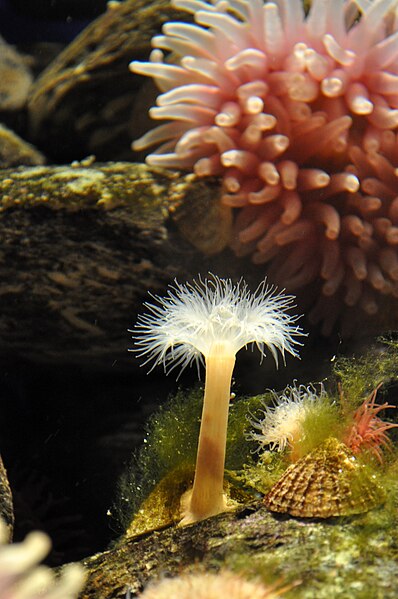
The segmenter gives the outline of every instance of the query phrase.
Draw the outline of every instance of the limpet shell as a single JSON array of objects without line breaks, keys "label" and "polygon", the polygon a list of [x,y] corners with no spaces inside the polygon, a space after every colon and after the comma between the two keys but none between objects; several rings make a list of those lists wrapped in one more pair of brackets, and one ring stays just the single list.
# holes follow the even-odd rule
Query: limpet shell
[{"label": "limpet shell", "polygon": [[285,513],[298,517],[325,518],[362,513],[368,511],[383,502],[384,494],[375,476],[371,475],[368,470],[346,446],[335,438],[331,437],[314,450],[294,464],[288,467],[280,479],[265,497],[265,504],[270,511]]}]

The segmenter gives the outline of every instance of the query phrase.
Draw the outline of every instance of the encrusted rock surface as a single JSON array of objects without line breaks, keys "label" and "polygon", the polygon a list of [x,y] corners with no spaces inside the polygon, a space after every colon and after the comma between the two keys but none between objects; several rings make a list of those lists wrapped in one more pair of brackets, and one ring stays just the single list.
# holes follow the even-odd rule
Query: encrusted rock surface
[{"label": "encrusted rock surface", "polygon": [[356,599],[373,598],[394,599],[398,589],[398,554],[392,519],[381,509],[359,517],[323,521],[303,520],[273,515],[260,503],[253,503],[233,513],[224,514],[184,528],[173,527],[149,533],[134,540],[121,541],[113,549],[85,560],[89,573],[88,582],[81,599],[125,599],[127,589],[134,598],[148,581],[167,576],[175,576],[184,572],[204,569],[217,570],[222,567],[258,577],[267,583],[277,580],[284,584],[301,582],[283,596],[292,599]]},{"label": "encrusted rock surface", "polygon": [[[0,177],[0,275],[2,282],[0,293],[0,326],[1,354],[9,356],[14,354],[44,361],[89,362],[92,366],[106,355],[114,359],[127,360],[126,332],[149,289],[160,292],[177,276],[180,280],[216,267],[218,258],[205,257],[221,250],[227,244],[231,222],[230,211],[218,206],[218,184],[193,183],[192,177],[130,163],[94,164],[89,160],[67,166],[50,167],[44,166],[3,170]],[[198,211],[202,213],[199,223],[196,217]]]}]

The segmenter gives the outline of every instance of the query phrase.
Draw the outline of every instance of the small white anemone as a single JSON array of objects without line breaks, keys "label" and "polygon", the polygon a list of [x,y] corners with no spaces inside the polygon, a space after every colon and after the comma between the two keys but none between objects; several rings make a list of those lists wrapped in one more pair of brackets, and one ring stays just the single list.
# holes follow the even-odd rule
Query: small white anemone
[{"label": "small white anemone", "polygon": [[297,357],[296,345],[301,345],[297,337],[305,335],[296,324],[297,317],[287,313],[286,309],[292,307],[293,297],[284,295],[263,282],[252,295],[243,279],[236,284],[229,280],[212,275],[208,278],[183,285],[176,282],[165,298],[155,297],[157,304],[145,304],[150,314],[141,315],[133,332],[136,343],[135,351],[146,358],[145,363],[162,364],[167,372],[179,365],[182,369],[195,361],[204,360],[206,368],[205,391],[193,489],[183,499],[183,525],[223,512],[227,508],[223,490],[226,436],[231,382],[236,353],[249,344],[255,344],[264,358],[267,347],[277,364],[279,352],[284,359],[285,351]]},{"label": "small white anemone", "polygon": [[250,438],[254,439],[259,442],[260,447],[268,447],[272,450],[276,450],[280,452],[284,451],[287,447],[291,447],[294,440],[298,440],[301,436],[303,423],[307,415],[316,402],[319,402],[327,396],[326,392],[322,383],[319,383],[318,388],[313,385],[306,386],[302,385],[297,385],[295,381],[292,386],[288,386],[281,394],[272,391],[272,406],[263,404],[264,409],[262,413],[264,415],[259,419],[254,419],[250,421],[254,428],[260,431],[259,433],[255,432],[250,433]]}]

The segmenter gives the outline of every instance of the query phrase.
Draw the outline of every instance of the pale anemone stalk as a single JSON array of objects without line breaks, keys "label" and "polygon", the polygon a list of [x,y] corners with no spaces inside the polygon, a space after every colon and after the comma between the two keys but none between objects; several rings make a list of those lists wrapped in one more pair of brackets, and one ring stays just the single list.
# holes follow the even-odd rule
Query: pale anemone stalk
[{"label": "pale anemone stalk", "polygon": [[285,310],[292,307],[293,297],[278,293],[275,288],[267,285],[265,280],[252,295],[243,279],[236,284],[229,280],[212,275],[208,278],[183,285],[176,282],[165,298],[155,297],[157,304],[145,303],[150,314],[141,315],[133,332],[137,344],[133,351],[146,358],[145,363],[163,364],[166,372],[177,367],[184,368],[193,362],[204,360],[206,368],[204,400],[193,488],[185,498],[183,510],[183,524],[200,520],[219,513],[226,509],[226,500],[223,489],[225,455],[228,413],[231,390],[231,381],[237,351],[249,344],[255,344],[264,358],[268,349],[278,365],[278,351],[284,359],[285,351],[297,357],[298,337],[305,335],[296,323],[298,317],[290,315]]}]

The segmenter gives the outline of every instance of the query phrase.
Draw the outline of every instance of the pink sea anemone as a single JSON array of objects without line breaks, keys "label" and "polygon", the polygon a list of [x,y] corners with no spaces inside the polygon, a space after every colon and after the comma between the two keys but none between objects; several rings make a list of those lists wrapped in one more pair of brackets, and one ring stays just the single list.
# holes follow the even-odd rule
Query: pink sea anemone
[{"label": "pink sea anemone", "polygon": [[[171,0],[174,6],[193,14],[196,24],[173,22],[165,24],[162,35],[154,36],[150,62],[132,62],[132,71],[152,77],[162,92],[150,114],[154,119],[167,121],[133,143],[137,151],[158,144],[158,148],[146,158],[149,165],[192,170],[199,176],[222,176],[222,202],[239,210],[235,223],[235,234],[231,244],[238,255],[252,253],[254,262],[267,264],[269,276],[290,290],[315,286],[316,302],[311,313],[313,320],[322,320],[327,333],[342,312],[353,307],[371,315],[378,311],[381,296],[398,297],[398,204],[397,181],[398,153],[398,17],[397,0],[313,0],[308,15],[304,10],[302,0],[212,0]],[[166,60],[163,51],[172,53]]]},{"label": "pink sea anemone", "polygon": [[377,415],[382,411],[388,408],[395,408],[386,402],[382,404],[377,404],[376,399],[377,393],[380,387],[380,384],[359,407],[353,415],[353,421],[346,434],[345,443],[353,452],[357,454],[367,450],[376,457],[381,464],[383,461],[383,449],[392,450],[392,440],[387,436],[386,431],[398,426],[398,424],[390,423],[384,421]]}]

